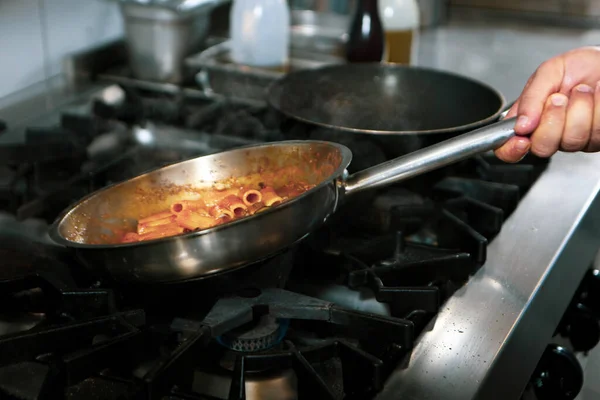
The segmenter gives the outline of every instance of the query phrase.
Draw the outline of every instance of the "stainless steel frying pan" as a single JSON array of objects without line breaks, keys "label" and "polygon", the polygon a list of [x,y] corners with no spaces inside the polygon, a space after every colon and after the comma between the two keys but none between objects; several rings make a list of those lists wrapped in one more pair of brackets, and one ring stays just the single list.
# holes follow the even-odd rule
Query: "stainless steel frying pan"
[{"label": "stainless steel frying pan", "polygon": [[268,91],[269,104],[284,115],[306,123],[341,131],[376,136],[380,139],[407,136],[434,136],[463,133],[496,121],[505,106],[505,100],[501,93],[483,82],[448,72],[431,69],[376,63],[335,65],[292,72],[272,84]]},{"label": "stainless steel frying pan", "polygon": [[[168,166],[95,192],[64,212],[54,223],[50,233],[53,240],[75,250],[80,259],[88,266],[102,272],[107,272],[116,280],[134,283],[165,283],[199,278],[232,270],[267,257],[297,242],[322,225],[336,210],[344,198],[365,190],[383,187],[499,147],[514,135],[514,119],[509,119],[451,139],[348,176],[346,170],[353,157],[347,147],[330,142],[312,141],[287,141],[242,148],[194,159]],[[190,185],[196,187],[209,187],[225,179],[287,166],[301,167],[302,173],[298,178],[316,185],[313,189],[279,206],[262,213],[203,231],[151,241],[129,244],[117,244],[117,232],[133,229],[141,211],[155,212],[167,208],[169,194],[174,188]],[[155,194],[138,202],[140,190]]]}]

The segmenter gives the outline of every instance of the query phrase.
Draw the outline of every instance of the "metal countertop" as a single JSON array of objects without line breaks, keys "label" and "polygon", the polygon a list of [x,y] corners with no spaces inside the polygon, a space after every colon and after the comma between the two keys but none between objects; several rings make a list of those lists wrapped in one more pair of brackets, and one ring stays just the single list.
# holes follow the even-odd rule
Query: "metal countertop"
[{"label": "metal countertop", "polygon": [[501,231],[488,248],[487,262],[470,281],[447,302],[433,323],[433,328],[420,338],[405,369],[400,369],[393,373],[378,399],[461,399],[518,399],[582,278],[593,260],[600,243],[600,156],[592,154],[571,154],[559,153],[552,160],[548,168],[523,199],[513,214],[508,218]]}]

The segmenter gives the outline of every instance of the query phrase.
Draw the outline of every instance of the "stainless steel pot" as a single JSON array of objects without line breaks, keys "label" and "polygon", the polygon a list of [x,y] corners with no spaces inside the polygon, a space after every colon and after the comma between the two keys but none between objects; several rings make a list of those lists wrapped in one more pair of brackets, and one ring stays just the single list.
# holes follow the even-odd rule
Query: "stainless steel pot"
[{"label": "stainless steel pot", "polygon": [[184,58],[199,50],[208,34],[210,26],[210,14],[215,7],[228,1],[222,0],[121,0],[120,4],[124,21],[129,54],[129,64],[135,77],[140,79],[173,83],[180,83],[186,78],[184,72]]},{"label": "stainless steel pot", "polygon": [[[103,189],[85,198],[63,213],[53,225],[50,234],[53,240],[74,250],[82,261],[91,268],[108,273],[117,280],[132,283],[163,283],[193,279],[233,270],[276,253],[302,239],[326,222],[345,198],[365,190],[389,185],[498,147],[514,135],[514,118],[454,138],[348,176],[347,169],[352,156],[347,147],[335,143],[315,141],[292,141],[264,144],[201,157],[165,167],[130,180]],[[243,176],[260,171],[273,171],[286,166],[293,166],[303,170],[297,180],[315,184],[314,188],[287,202],[258,214],[199,232],[145,242],[118,244],[120,237],[114,232],[134,231],[142,206],[155,212],[167,208],[171,203],[160,194],[187,185],[198,187],[209,187],[228,178]],[[136,194],[141,192],[157,194],[154,199],[144,195],[142,202]]]}]

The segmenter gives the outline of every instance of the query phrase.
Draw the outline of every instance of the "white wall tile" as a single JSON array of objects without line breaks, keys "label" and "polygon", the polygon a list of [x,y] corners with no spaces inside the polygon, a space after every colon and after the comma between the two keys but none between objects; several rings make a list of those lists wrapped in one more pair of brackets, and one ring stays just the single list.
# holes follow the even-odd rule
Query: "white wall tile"
[{"label": "white wall tile", "polygon": [[43,80],[45,76],[44,71],[44,61],[42,47],[42,39],[38,0],[0,0],[0,98]]},{"label": "white wall tile", "polygon": [[116,2],[108,0],[44,0],[48,33],[48,43],[50,63],[51,75],[60,74],[62,66],[62,60],[65,55],[120,37],[123,31],[121,15]]},{"label": "white wall tile", "polygon": [[[53,76],[62,73],[62,61],[67,55],[122,36],[123,29],[121,16],[116,1],[112,0],[0,0],[0,99],[45,79],[47,74]],[[47,55],[43,52],[42,29],[46,26]],[[48,71],[45,71],[45,60],[48,64]],[[46,23],[42,24],[40,14]]]}]

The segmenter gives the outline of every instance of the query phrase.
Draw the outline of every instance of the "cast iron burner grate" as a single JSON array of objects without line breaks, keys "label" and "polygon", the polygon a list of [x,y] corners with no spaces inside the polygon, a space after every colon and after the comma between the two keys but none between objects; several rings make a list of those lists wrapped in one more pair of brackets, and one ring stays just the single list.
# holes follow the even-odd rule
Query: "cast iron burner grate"
[{"label": "cast iron burner grate", "polygon": [[[329,302],[281,289],[248,289],[219,299],[204,317],[158,320],[141,309],[119,310],[112,289],[71,289],[57,282],[53,283],[38,274],[0,282],[0,291],[3,295],[1,312],[36,311],[45,313],[45,319],[33,329],[0,337],[0,392],[3,398],[28,399],[55,399],[59,398],[86,399],[210,399],[210,385],[198,385],[197,375],[207,377],[219,370],[230,374],[225,399],[246,399],[245,389],[246,381],[259,374],[272,374],[278,371],[291,371],[288,389],[301,399],[316,394],[322,399],[363,398],[380,389],[386,375],[412,346],[415,324],[409,319],[379,316],[347,309]],[[266,317],[287,323],[278,338],[267,347],[250,352],[232,351],[228,348],[231,343],[223,340],[231,331]],[[323,363],[337,363],[342,366],[332,373],[323,373]]]}]

